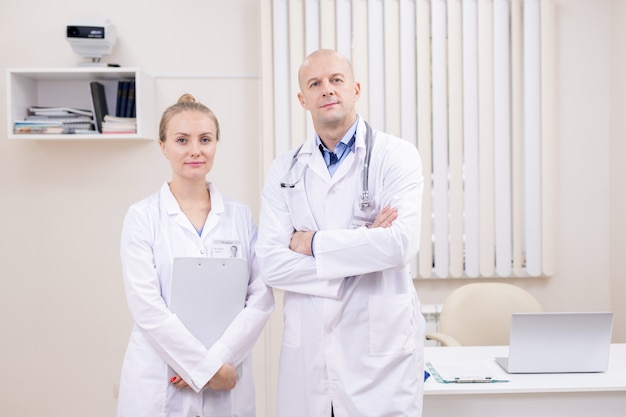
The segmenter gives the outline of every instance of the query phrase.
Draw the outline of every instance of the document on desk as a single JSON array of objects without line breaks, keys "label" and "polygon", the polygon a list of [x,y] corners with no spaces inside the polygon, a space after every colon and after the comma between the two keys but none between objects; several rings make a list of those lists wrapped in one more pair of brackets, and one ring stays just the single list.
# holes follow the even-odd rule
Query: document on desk
[{"label": "document on desk", "polygon": [[489,383],[508,382],[507,376],[499,367],[495,362],[487,360],[477,360],[475,361],[464,361],[440,362],[430,361],[426,363],[426,368],[439,383]]},{"label": "document on desk", "polygon": [[216,342],[233,320],[245,306],[249,274],[247,260],[243,258],[174,258],[172,277],[172,286],[169,306],[171,311],[175,313],[189,331],[208,348]]}]

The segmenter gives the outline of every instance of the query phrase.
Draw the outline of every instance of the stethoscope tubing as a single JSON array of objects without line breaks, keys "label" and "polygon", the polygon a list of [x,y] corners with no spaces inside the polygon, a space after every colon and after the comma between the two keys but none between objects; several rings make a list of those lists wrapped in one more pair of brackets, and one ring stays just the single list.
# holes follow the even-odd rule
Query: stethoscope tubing
[{"label": "stethoscope tubing", "polygon": [[[364,122],[366,126],[366,153],[365,155],[362,179],[362,190],[359,203],[362,210],[370,206],[371,202],[369,195],[369,169],[373,145],[373,135],[372,130],[368,123]],[[302,143],[296,150],[291,160],[286,176],[291,172],[297,161],[298,155],[303,145]],[[281,188],[294,188],[296,183],[287,183],[283,181],[280,184]]]}]

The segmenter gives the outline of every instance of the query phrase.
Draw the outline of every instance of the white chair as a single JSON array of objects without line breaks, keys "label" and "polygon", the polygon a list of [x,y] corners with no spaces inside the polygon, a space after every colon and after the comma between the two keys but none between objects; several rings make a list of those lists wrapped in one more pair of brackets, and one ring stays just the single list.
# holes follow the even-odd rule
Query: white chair
[{"label": "white chair", "polygon": [[531,312],[539,312],[543,310],[537,299],[524,289],[508,283],[474,283],[463,285],[452,292],[444,302],[439,319],[439,332],[426,334],[426,339],[436,341],[443,346],[493,346],[509,344],[510,326],[512,313]]}]

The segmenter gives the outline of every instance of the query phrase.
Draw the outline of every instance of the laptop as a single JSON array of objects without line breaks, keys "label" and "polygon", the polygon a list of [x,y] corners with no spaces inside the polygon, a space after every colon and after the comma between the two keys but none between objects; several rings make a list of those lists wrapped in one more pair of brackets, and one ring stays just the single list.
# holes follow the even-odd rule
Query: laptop
[{"label": "laptop", "polygon": [[511,322],[509,348],[509,356],[505,358],[495,358],[496,362],[508,373],[561,373],[602,372],[607,371],[611,341],[613,313],[609,312],[552,312],[550,313],[513,313]]}]

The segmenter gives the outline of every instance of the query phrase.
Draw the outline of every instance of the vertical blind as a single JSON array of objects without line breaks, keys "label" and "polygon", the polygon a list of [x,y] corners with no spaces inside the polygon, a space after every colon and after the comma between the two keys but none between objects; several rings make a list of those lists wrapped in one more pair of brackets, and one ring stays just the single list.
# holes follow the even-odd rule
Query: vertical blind
[{"label": "vertical blind", "polygon": [[350,59],[363,92],[356,109],[373,126],[415,143],[422,157],[425,180],[420,254],[413,262],[412,271],[415,278],[548,276],[554,272],[554,238],[553,227],[555,115],[554,82],[555,7],[553,0],[265,0],[262,4],[262,78],[263,164],[266,169],[272,159],[299,144],[312,130],[310,119],[297,101],[297,71],[305,55],[319,48],[335,49]]}]

